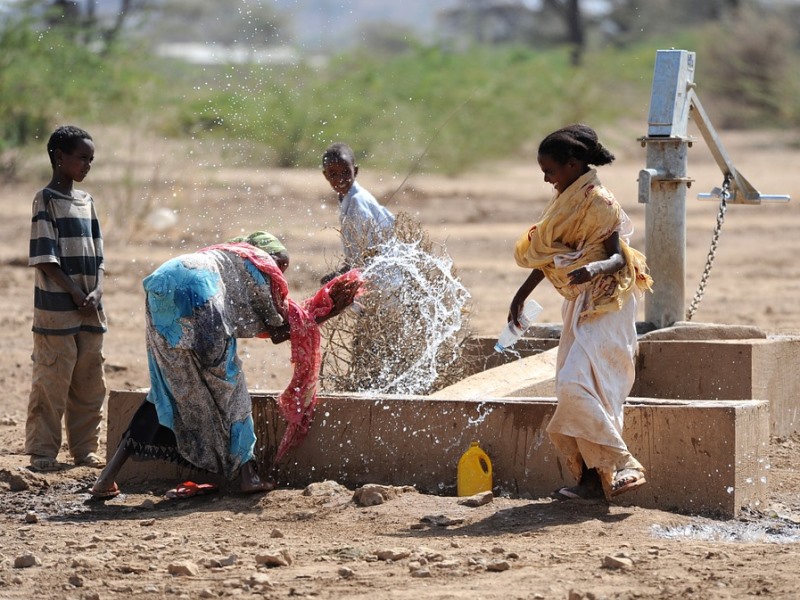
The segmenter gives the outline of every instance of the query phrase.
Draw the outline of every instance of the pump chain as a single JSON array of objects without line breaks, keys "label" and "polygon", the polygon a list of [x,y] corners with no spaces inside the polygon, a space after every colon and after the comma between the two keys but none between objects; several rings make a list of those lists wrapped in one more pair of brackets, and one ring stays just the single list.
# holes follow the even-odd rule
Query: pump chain
[{"label": "pump chain", "polygon": [[716,254],[720,234],[727,210],[727,202],[730,197],[730,189],[731,175],[726,173],[720,192],[720,203],[715,226],[709,251],[699,285],[689,308],[686,313],[686,320],[690,321],[697,309],[704,295],[710,273]]}]

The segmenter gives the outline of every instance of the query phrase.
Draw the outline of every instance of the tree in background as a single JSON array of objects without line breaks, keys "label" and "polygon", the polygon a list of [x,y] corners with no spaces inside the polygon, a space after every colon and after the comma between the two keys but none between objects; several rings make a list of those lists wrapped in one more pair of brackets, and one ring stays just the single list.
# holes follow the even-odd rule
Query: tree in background
[{"label": "tree in background", "polygon": [[245,45],[251,48],[261,48],[268,46],[287,43],[287,25],[286,18],[273,9],[269,3],[257,0],[240,0],[234,3],[217,0],[164,0],[154,13],[152,37],[158,42],[177,42],[216,43],[228,46]]},{"label": "tree in background", "polygon": [[262,47],[275,44],[285,36],[286,20],[267,3],[259,0],[240,0],[234,4],[217,0],[107,0],[103,3],[96,0],[11,0],[8,11],[34,18],[40,18],[47,27],[64,29],[77,42],[92,46],[104,53],[126,31],[144,35],[156,43],[168,41],[177,42],[219,43],[224,45],[245,44],[251,47]]},{"label": "tree in background", "polygon": [[732,128],[760,126],[784,126],[790,123],[797,123],[800,116],[800,84],[796,76],[800,66],[795,50],[800,40],[797,31],[797,12],[793,23],[788,13],[742,7],[733,17],[707,27],[699,42],[696,81],[712,94],[714,109],[721,126]]},{"label": "tree in background", "polygon": [[520,1],[474,0],[460,0],[454,7],[440,11],[437,16],[440,33],[443,37],[456,41],[458,45],[481,44],[497,44],[517,42],[523,42],[529,39],[535,23],[536,12]]},{"label": "tree in background", "polygon": [[574,67],[581,64],[583,54],[585,50],[585,28],[579,0],[544,0],[544,8],[549,9],[559,15],[565,24],[567,42],[571,47],[571,61]]},{"label": "tree in background", "polygon": [[16,3],[17,8],[27,15],[43,14],[44,23],[51,28],[62,28],[69,31],[74,40],[89,45],[99,46],[100,50],[105,52],[117,39],[130,15],[145,8],[147,0],[120,0],[113,13],[102,19],[98,15],[97,0],[23,0]]},{"label": "tree in background", "polygon": [[693,27],[706,22],[719,20],[733,17],[739,9],[746,5],[758,5],[762,3],[757,0],[705,0],[701,2],[694,0],[607,0],[609,9],[602,18],[602,25],[609,39],[615,43],[622,44],[660,34],[675,32],[683,28]]}]

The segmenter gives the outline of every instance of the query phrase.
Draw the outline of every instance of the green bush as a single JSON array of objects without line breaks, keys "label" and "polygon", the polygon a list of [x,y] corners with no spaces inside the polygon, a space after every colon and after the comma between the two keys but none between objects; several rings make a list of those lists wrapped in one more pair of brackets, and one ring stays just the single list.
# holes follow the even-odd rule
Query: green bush
[{"label": "green bush", "polygon": [[800,66],[795,49],[799,38],[791,23],[774,14],[760,14],[742,9],[734,19],[707,27],[698,51],[697,81],[702,90],[708,90],[708,95],[701,91],[702,98],[709,97],[715,108],[714,113],[719,119],[718,126],[743,128],[759,126],[776,126],[797,125],[800,120],[800,107],[796,74]]},{"label": "green bush", "polygon": [[[374,166],[397,168],[401,173],[421,157],[423,168],[453,174],[486,159],[501,158],[517,152],[525,142],[567,122],[618,117],[624,104],[610,94],[642,93],[640,77],[612,84],[612,69],[598,57],[592,68],[601,68],[610,75],[605,81],[590,70],[572,68],[566,49],[545,52],[522,48],[475,48],[465,53],[451,53],[435,48],[416,47],[412,52],[388,59],[355,52],[335,57],[325,69],[314,70],[306,66],[281,69],[253,67],[231,85],[229,72],[211,82],[209,88],[224,88],[220,93],[209,92],[204,100],[185,106],[180,117],[184,133],[202,132],[264,143],[272,149],[277,166],[317,166],[322,149],[333,140],[346,140]],[[653,67],[637,57],[638,73]]]},{"label": "green bush", "polygon": [[0,150],[40,140],[56,122],[117,124],[181,138],[219,140],[227,162],[279,166],[318,166],[321,151],[333,140],[347,141],[370,166],[406,173],[413,167],[452,175],[488,160],[501,159],[527,150],[550,130],[571,122],[586,121],[597,127],[623,119],[644,121],[647,115],[655,52],[660,47],[679,47],[698,51],[698,86],[716,92],[712,98],[702,94],[706,106],[727,109],[725,120],[716,125],[798,122],[800,114],[792,69],[796,69],[796,56],[790,51],[793,37],[774,23],[745,21],[716,30],[698,29],[626,46],[593,46],[578,69],[570,64],[569,48],[536,49],[519,46],[494,47],[474,46],[464,53],[411,43],[403,53],[387,56],[356,49],[331,58],[323,67],[305,63],[287,66],[245,65],[197,66],[157,57],[149,49],[133,47],[124,39],[99,55],[58,29],[37,30],[29,23],[6,23],[0,26]]},{"label": "green bush", "polygon": [[68,31],[59,29],[36,29],[32,22],[8,20],[0,24],[0,149],[18,147],[47,137],[55,124],[68,121],[79,123],[129,123],[132,112],[155,110],[154,106],[143,101],[156,86],[150,85],[152,75],[136,66],[136,54],[129,48],[112,49],[109,53],[101,55],[75,40]]}]

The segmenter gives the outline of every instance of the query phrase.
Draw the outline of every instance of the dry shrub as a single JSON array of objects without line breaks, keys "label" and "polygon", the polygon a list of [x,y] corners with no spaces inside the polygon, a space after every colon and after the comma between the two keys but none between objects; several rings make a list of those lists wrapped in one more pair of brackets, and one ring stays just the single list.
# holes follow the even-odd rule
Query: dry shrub
[{"label": "dry shrub", "polygon": [[768,125],[783,125],[797,116],[797,89],[795,73],[798,66],[796,55],[793,51],[798,38],[793,27],[782,14],[757,12],[742,8],[734,18],[709,27],[698,51],[698,84],[701,98],[706,97],[702,90],[707,89],[712,93],[710,99],[705,102],[718,118],[717,126],[735,128]]},{"label": "dry shrub", "polygon": [[362,262],[353,266],[361,269],[367,279],[367,292],[359,299],[360,311],[349,310],[326,324],[323,333],[326,339],[320,387],[326,391],[348,391],[393,394],[427,394],[461,379],[463,366],[459,360],[463,343],[468,335],[467,327],[469,294],[460,282],[445,249],[433,244],[420,224],[405,212],[397,215],[393,232],[376,247],[364,239],[359,248]]}]

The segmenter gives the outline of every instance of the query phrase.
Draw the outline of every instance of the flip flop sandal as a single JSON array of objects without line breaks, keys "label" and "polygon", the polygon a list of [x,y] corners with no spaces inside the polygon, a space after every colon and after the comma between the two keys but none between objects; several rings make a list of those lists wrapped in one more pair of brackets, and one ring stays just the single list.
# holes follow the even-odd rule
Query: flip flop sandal
[{"label": "flip flop sandal", "polygon": [[645,484],[646,479],[642,471],[635,469],[623,469],[615,474],[613,482],[611,486],[610,495],[612,497],[631,491]]},{"label": "flip flop sandal", "polygon": [[579,500],[598,500],[604,497],[601,495],[595,494],[583,487],[578,485],[570,487],[563,487],[553,492],[550,496],[552,499],[560,501]]},{"label": "flip flop sandal", "polygon": [[60,463],[55,459],[43,456],[39,456],[33,455],[30,460],[30,468],[38,472],[53,472],[61,470]]},{"label": "flip flop sandal", "polygon": [[174,488],[166,492],[165,497],[172,499],[180,499],[189,498],[198,495],[204,495],[216,492],[219,490],[215,484],[206,483],[198,484],[191,481],[185,481]]},{"label": "flip flop sandal", "polygon": [[563,501],[578,499],[582,499],[582,496],[576,492],[573,488],[567,487],[563,487],[551,493],[551,498],[556,500]]},{"label": "flip flop sandal", "polygon": [[106,463],[100,456],[95,453],[90,453],[82,458],[74,461],[75,466],[84,466],[97,469],[105,467]]},{"label": "flip flop sandal", "polygon": [[94,500],[106,500],[114,498],[120,495],[121,491],[116,482],[113,485],[113,487],[107,490],[96,490],[93,488],[89,490],[89,493]]}]

